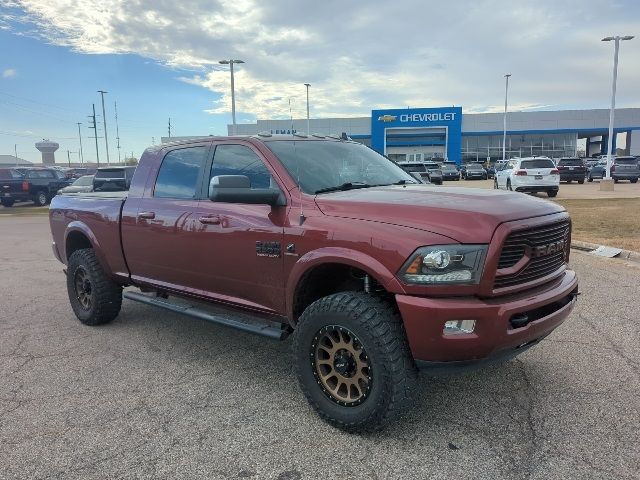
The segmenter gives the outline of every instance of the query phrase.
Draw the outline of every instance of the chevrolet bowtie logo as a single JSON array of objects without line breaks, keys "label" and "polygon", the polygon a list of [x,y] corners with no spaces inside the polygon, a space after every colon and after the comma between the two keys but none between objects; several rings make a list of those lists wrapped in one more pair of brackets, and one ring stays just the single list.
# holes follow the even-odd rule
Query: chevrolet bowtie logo
[{"label": "chevrolet bowtie logo", "polygon": [[388,115],[383,115],[378,117],[378,120],[384,122],[392,122],[396,120],[397,118],[397,116],[386,114]]}]

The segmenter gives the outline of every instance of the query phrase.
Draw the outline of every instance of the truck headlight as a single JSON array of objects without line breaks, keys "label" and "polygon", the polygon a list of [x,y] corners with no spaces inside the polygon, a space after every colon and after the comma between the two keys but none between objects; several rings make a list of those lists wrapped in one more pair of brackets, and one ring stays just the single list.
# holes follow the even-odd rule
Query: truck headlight
[{"label": "truck headlight", "polygon": [[443,245],[437,246],[420,247],[405,263],[399,273],[400,277],[408,283],[417,284],[478,284],[480,279],[487,251],[488,245]]}]

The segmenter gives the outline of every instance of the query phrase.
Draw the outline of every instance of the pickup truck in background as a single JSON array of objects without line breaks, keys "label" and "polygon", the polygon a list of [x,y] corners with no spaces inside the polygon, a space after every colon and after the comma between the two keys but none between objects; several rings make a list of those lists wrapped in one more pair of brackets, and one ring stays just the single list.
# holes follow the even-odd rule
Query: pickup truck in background
[{"label": "pickup truck in background", "polygon": [[67,186],[70,182],[64,178],[59,178],[59,174],[54,169],[38,168],[22,168],[18,169],[0,169],[0,202],[5,207],[11,207],[17,202],[33,201],[38,206],[46,206],[54,195],[55,196],[59,189]]},{"label": "pickup truck in background", "polygon": [[292,338],[292,351],[300,387],[317,413],[332,425],[352,432],[378,428],[408,408],[418,368],[450,368],[512,358],[543,340],[570,315],[579,291],[575,272],[568,267],[571,224],[568,213],[558,204],[512,192],[424,185],[371,148],[351,141],[300,135],[275,136],[263,134],[250,137],[209,137],[151,147],[143,154],[128,191],[56,195],[49,210],[54,254],[65,266],[67,289],[73,313],[85,325],[101,325],[114,319],[120,313],[123,298],[274,339]]}]

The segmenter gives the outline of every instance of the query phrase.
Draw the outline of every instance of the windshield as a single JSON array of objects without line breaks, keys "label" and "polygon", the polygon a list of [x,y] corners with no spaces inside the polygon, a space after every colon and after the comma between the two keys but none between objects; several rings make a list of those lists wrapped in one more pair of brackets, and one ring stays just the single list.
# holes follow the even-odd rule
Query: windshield
[{"label": "windshield", "polygon": [[558,161],[558,165],[567,166],[582,166],[584,165],[581,159],[562,159]]},{"label": "windshield", "polygon": [[420,164],[398,164],[401,168],[408,172],[424,172],[426,171],[426,167],[424,165]]},{"label": "windshield", "polygon": [[267,141],[268,148],[277,156],[293,179],[298,181],[303,192],[313,194],[320,190],[329,189],[347,184],[367,186],[398,183],[396,182],[417,183],[415,179],[396,164],[366,146],[350,142],[318,141],[288,141]]},{"label": "windshield", "polygon": [[635,158],[617,158],[615,161],[616,164],[621,165],[631,165],[633,166],[639,163]]},{"label": "windshield", "polygon": [[93,176],[89,175],[85,176],[83,176],[79,178],[74,182],[73,183],[74,186],[91,186],[93,182]]},{"label": "windshield", "polygon": [[442,170],[453,171],[457,171],[457,170],[454,165],[448,164],[443,164],[441,167]]},{"label": "windshield", "polygon": [[524,169],[547,168],[555,168],[555,165],[552,160],[548,159],[537,159],[533,160],[525,160],[521,162],[520,168]]},{"label": "windshield", "polygon": [[101,169],[96,172],[95,177],[98,178],[125,178],[125,170],[123,169],[113,168],[115,169]]},{"label": "windshield", "polygon": [[428,169],[440,169],[440,166],[436,163],[428,163],[424,166]]},{"label": "windshield", "polygon": [[467,170],[479,170],[484,168],[479,164],[476,164],[472,163],[467,165]]}]

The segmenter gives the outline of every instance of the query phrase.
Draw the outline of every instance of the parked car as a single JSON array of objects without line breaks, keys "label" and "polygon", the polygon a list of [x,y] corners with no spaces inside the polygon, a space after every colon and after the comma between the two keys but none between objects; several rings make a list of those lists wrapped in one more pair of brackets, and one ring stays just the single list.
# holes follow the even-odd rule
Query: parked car
[{"label": "parked car", "polygon": [[446,161],[438,162],[440,164],[441,168],[447,165],[449,166],[453,166],[458,171],[460,171],[461,167],[457,162],[448,160],[444,160]]},{"label": "parked car", "polygon": [[560,175],[560,180],[569,183],[576,181],[580,184],[584,184],[586,173],[586,168],[582,159],[575,157],[560,158],[556,165]]},{"label": "parked car", "polygon": [[447,181],[452,180],[456,181],[460,180],[460,174],[455,164],[443,163],[441,166],[442,179]]},{"label": "parked car", "polygon": [[[38,206],[44,206],[51,200],[58,190],[69,185],[68,179],[58,179],[57,170],[45,168],[14,168],[12,173],[3,175],[12,176],[12,178],[3,179],[0,183],[1,195],[0,200],[3,206],[8,207],[13,206],[15,202],[32,201]],[[20,178],[13,177],[17,172],[21,176]]]},{"label": "parked car", "polygon": [[114,167],[98,168],[94,176],[93,183],[93,190],[97,192],[106,191],[125,191],[129,189],[136,167],[132,166],[126,166],[122,167]]},{"label": "parked car", "polygon": [[426,167],[423,163],[411,162],[398,162],[397,165],[405,171],[410,174],[416,178],[419,176],[421,181],[429,184],[429,173]]},{"label": "parked car", "polygon": [[428,178],[431,183],[439,185],[442,185],[443,179],[443,174],[439,164],[434,162],[425,162],[424,165],[427,170],[428,174]]},{"label": "parked car", "polygon": [[487,180],[488,176],[487,172],[481,163],[469,163],[462,166],[461,174],[463,179],[468,180],[478,179],[482,179]]},{"label": "parked car", "polygon": [[638,158],[633,156],[619,156],[614,159],[611,170],[611,176],[616,183],[622,180],[628,180],[632,183],[637,183],[640,176],[640,168],[638,162]]},{"label": "parked car", "polygon": [[85,175],[77,179],[70,185],[63,188],[58,191],[59,194],[66,193],[84,193],[93,191],[93,183],[94,175]]},{"label": "parked car", "polygon": [[549,157],[527,157],[525,158],[519,158],[510,160],[496,175],[494,182],[494,189],[504,189],[521,192],[535,193],[540,192],[546,192],[549,197],[555,197],[559,190],[560,177],[559,172],[554,163]]},{"label": "parked car", "polygon": [[[292,333],[292,360],[301,389],[320,416],[331,424],[350,431],[370,430],[388,422],[408,407],[418,367],[441,366],[458,368],[462,365],[514,357],[545,338],[568,317],[577,299],[578,281],[569,264],[570,217],[562,206],[517,195],[473,189],[429,188],[417,184],[409,174],[368,147],[348,140],[264,135],[260,137],[216,137],[172,143],[144,151],[128,192],[56,195],[49,214],[55,256],[66,265],[64,278],[73,312],[82,324],[94,326],[112,321],[121,312],[122,298],[281,341]],[[141,294],[130,288],[122,295],[125,286],[142,288]],[[209,304],[206,309],[193,303],[193,299]],[[265,382],[258,388],[274,388]]]},{"label": "parked car", "polygon": [[598,162],[590,168],[587,174],[587,182],[591,182],[595,179],[603,179],[606,175],[606,167],[607,163],[606,159],[602,160],[598,160]]}]

